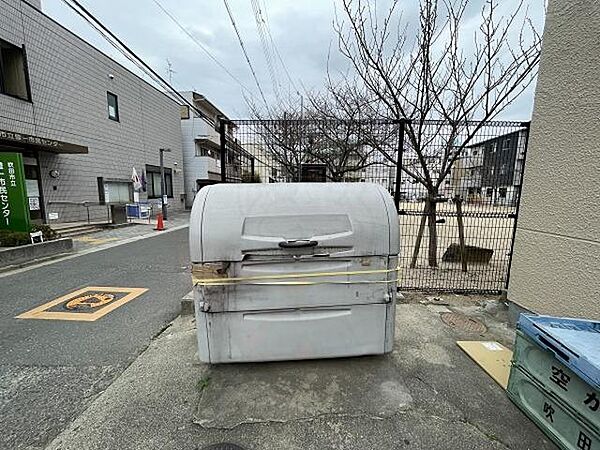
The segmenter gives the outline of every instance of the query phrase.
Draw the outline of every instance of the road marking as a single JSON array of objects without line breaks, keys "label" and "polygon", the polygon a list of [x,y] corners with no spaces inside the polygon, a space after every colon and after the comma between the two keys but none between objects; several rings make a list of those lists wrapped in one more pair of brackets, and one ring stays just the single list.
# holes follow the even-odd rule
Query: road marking
[{"label": "road marking", "polygon": [[43,262],[12,270],[8,270],[0,273],[0,278],[2,278],[21,273],[41,267],[49,265],[97,252],[145,239],[160,236],[172,232],[187,228],[189,224],[182,225],[171,227],[163,231],[134,237],[125,239],[99,247],[86,249],[73,254]]},{"label": "road marking", "polygon": [[114,237],[106,238],[95,238],[84,236],[83,237],[73,238],[74,241],[82,242],[87,243],[94,245],[99,245],[107,242],[114,241],[115,241],[119,239]]},{"label": "road marking", "polygon": [[[17,319],[37,319],[83,321],[95,321],[117,308],[134,299],[147,291],[147,288],[96,287],[90,286],[70,293],[16,316]],[[57,311],[57,307],[61,307],[69,312]]]}]

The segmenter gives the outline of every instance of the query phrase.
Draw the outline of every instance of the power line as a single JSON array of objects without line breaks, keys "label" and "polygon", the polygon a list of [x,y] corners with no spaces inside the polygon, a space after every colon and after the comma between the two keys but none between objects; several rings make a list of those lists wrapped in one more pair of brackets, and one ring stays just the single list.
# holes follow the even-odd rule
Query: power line
[{"label": "power line", "polygon": [[188,106],[201,117],[206,119],[212,122],[212,118],[207,115],[200,110],[191,102],[182,95],[169,83],[165,80],[145,62],[98,19],[90,12],[77,0],[63,0],[64,3],[94,28],[114,47],[129,60],[161,86],[173,97],[179,100],[179,102]]},{"label": "power line", "polygon": [[295,90],[295,91],[300,92],[296,85],[291,76],[283,59],[273,38],[271,33],[266,3],[265,1],[264,8],[264,22],[266,26],[266,30],[275,53],[281,64],[288,80]]},{"label": "power line", "polygon": [[152,1],[160,8],[162,12],[170,18],[180,29],[184,33],[214,62],[222,69],[248,93],[253,94],[239,79],[204,46],[191,32],[180,23],[176,17],[172,14],[157,0]]},{"label": "power line", "polygon": [[251,62],[240,34],[234,19],[232,12],[230,8],[227,0],[223,0],[228,14],[233,27],[238,38],[238,40],[246,60],[258,89],[261,97],[266,106],[268,107],[268,102],[267,102],[263,91],[258,80],[258,78],[254,69]]},{"label": "power line", "polygon": [[274,58],[270,51],[264,27],[264,23],[260,9],[260,5],[258,5],[257,0],[251,0],[251,4],[255,20],[257,31],[269,74],[273,87],[273,91],[278,101],[280,101],[279,89],[280,87],[273,62]]}]

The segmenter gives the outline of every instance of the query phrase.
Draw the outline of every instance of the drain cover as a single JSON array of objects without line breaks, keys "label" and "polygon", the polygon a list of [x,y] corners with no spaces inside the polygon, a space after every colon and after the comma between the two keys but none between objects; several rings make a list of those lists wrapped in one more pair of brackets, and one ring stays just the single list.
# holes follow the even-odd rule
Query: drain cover
[{"label": "drain cover", "polygon": [[442,313],[440,317],[443,322],[449,326],[456,329],[463,331],[477,333],[483,333],[487,331],[486,327],[483,323],[478,320],[460,313],[449,312],[451,313]]},{"label": "drain cover", "polygon": [[245,450],[244,448],[235,444],[229,443],[217,443],[219,444],[214,444],[204,447],[203,447],[199,450]]}]

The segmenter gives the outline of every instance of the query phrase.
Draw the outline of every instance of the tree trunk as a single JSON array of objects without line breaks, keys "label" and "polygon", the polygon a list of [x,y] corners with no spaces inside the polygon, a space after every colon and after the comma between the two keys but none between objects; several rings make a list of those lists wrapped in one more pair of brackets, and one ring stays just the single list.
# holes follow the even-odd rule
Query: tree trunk
[{"label": "tree trunk", "polygon": [[462,271],[467,273],[467,265],[465,251],[465,240],[463,219],[462,208],[462,198],[456,194],[454,200],[456,207],[457,217],[457,221],[459,236],[459,242],[461,255]]},{"label": "tree trunk", "polygon": [[437,249],[438,245],[437,238],[437,223],[436,225],[437,216],[436,214],[437,204],[434,196],[429,196],[427,200],[429,204],[428,211],[428,220],[429,242],[428,261],[430,267],[437,267]]},{"label": "tree trunk", "polygon": [[412,257],[410,265],[410,268],[415,268],[418,256],[420,250],[421,244],[426,222],[428,217],[429,207],[429,203],[427,200],[424,205],[423,215],[422,215],[416,239]]}]

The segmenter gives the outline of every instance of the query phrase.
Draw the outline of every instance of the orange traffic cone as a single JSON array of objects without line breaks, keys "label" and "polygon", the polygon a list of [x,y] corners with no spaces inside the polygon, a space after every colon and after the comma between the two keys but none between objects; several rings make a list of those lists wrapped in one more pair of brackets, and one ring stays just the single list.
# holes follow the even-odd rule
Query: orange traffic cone
[{"label": "orange traffic cone", "polygon": [[164,229],[163,217],[162,213],[158,213],[160,214],[157,214],[157,224],[155,230],[159,231],[163,231]]}]

